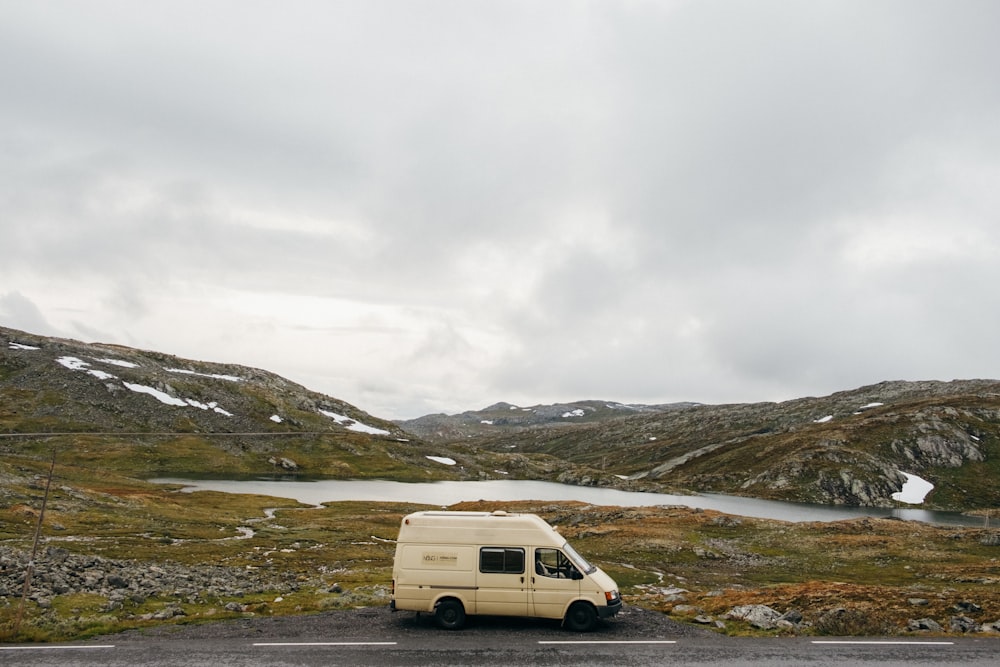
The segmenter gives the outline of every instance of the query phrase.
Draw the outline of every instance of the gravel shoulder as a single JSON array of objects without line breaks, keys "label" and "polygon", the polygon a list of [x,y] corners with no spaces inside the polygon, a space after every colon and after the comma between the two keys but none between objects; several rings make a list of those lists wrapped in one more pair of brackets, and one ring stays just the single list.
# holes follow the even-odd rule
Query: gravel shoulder
[{"label": "gravel shoulder", "polygon": [[[341,610],[301,616],[255,617],[199,623],[164,624],[91,639],[99,642],[135,640],[142,638],[173,639],[236,639],[314,641],[357,641],[389,636],[398,638],[419,634],[453,632],[439,629],[430,615],[410,612],[392,612],[386,607],[368,607],[349,610]],[[720,636],[709,630],[677,622],[661,613],[627,605],[615,618],[601,621],[596,629],[585,637],[599,640],[625,640],[712,636]],[[529,632],[534,636],[563,639],[581,636],[562,628],[557,620],[477,616],[468,618],[466,627],[460,632],[486,636],[514,635]]]}]

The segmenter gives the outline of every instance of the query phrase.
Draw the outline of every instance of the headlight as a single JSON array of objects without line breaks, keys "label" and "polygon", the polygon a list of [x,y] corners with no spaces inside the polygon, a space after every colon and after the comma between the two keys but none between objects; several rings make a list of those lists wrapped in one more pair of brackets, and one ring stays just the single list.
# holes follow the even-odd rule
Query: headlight
[{"label": "headlight", "polygon": [[616,590],[605,592],[606,600],[608,603],[616,601],[619,597],[619,592],[616,588]]}]

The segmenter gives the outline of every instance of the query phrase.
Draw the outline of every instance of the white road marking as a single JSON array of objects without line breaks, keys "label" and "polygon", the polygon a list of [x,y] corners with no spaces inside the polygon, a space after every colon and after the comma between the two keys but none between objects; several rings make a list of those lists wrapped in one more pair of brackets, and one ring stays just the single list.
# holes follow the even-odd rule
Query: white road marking
[{"label": "white road marking", "polygon": [[894,641],[890,640],[886,641],[876,640],[815,640],[810,643],[817,644],[854,645],[954,645],[954,642],[948,641]]},{"label": "white road marking", "polygon": [[283,647],[306,646],[388,646],[397,645],[397,642],[372,642],[367,642],[266,642],[254,643],[253,646],[258,647]]},{"label": "white road marking", "polygon": [[626,644],[675,644],[678,642],[671,640],[567,640],[563,641],[538,641],[538,644]]},{"label": "white road marking", "polygon": [[18,650],[83,650],[116,648],[116,645],[38,645],[36,646],[0,646],[0,650],[5,650],[9,651]]}]

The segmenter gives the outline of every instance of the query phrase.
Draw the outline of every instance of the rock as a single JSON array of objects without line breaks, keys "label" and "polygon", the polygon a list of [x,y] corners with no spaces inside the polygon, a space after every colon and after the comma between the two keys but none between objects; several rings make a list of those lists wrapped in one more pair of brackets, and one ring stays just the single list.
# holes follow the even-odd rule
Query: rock
[{"label": "rock", "polygon": [[759,629],[773,629],[778,627],[778,622],[782,616],[779,612],[765,605],[746,605],[734,607],[723,617],[730,620],[742,620]]},{"label": "rock", "polygon": [[788,610],[782,615],[780,620],[788,621],[790,623],[796,625],[801,623],[803,619],[802,613],[796,610]]},{"label": "rock", "polygon": [[[188,566],[175,563],[155,564],[113,560],[73,553],[59,547],[48,547],[37,560],[32,585],[32,599],[50,599],[57,595],[96,594],[117,600],[141,604],[151,597],[173,594],[187,598],[202,592],[217,598],[241,598],[247,592],[258,593],[268,590],[294,591],[297,587],[290,574],[211,565]],[[23,564],[29,556],[25,551],[0,544],[0,593],[14,594],[23,588]]]},{"label": "rock", "polygon": [[671,614],[685,615],[696,614],[702,611],[700,608],[693,605],[685,604],[679,604],[674,606],[671,610]]},{"label": "rock", "polygon": [[695,617],[694,617],[693,621],[696,623],[707,625],[715,624],[715,619],[708,615],[701,614]]},{"label": "rock", "polygon": [[721,527],[737,527],[742,525],[742,520],[737,517],[726,515],[722,515],[713,519],[712,523]]},{"label": "rock", "polygon": [[185,612],[179,607],[171,606],[154,613],[150,616],[152,620],[168,620],[178,616],[186,616]]},{"label": "rock", "polygon": [[980,539],[980,543],[986,546],[1000,546],[1000,532],[992,532],[985,535]]},{"label": "rock", "polygon": [[974,620],[966,616],[955,616],[951,618],[950,627],[952,631],[965,633],[978,632],[981,630],[981,626]]},{"label": "rock", "polygon": [[909,620],[906,628],[911,631],[943,632],[942,626],[932,619],[928,618]]},{"label": "rock", "polygon": [[922,598],[909,598],[908,603],[913,606],[927,606],[930,602],[926,599]]},{"label": "rock", "polygon": [[280,467],[285,470],[291,471],[295,471],[299,469],[299,465],[294,460],[284,457],[270,457],[267,462],[273,466]]},{"label": "rock", "polygon": [[960,601],[954,605],[953,609],[960,614],[977,614],[982,612],[982,609],[979,605],[969,601]]}]

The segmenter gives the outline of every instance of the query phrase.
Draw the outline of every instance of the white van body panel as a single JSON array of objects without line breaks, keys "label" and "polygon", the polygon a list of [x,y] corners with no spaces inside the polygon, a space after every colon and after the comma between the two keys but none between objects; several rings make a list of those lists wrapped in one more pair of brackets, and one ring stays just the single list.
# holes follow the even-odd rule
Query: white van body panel
[{"label": "white van body panel", "polygon": [[403,518],[398,536],[393,572],[392,609],[432,613],[443,599],[460,600],[465,614],[528,616],[560,619],[565,617],[570,606],[581,601],[593,606],[595,614],[602,617],[612,616],[622,607],[617,586],[612,578],[577,555],[555,529],[537,515],[499,512],[416,512]]}]

